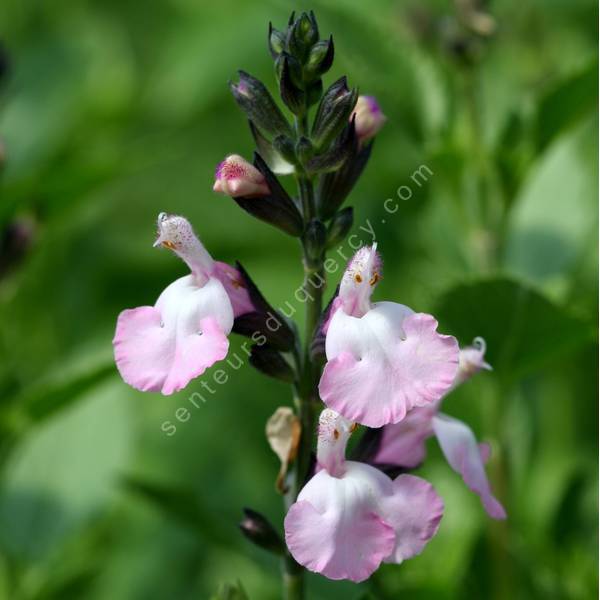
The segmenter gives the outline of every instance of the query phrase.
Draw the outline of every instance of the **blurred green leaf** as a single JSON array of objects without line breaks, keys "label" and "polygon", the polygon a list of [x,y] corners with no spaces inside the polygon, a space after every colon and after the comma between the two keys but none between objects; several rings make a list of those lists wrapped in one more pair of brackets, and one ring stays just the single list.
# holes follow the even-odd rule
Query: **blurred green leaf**
[{"label": "blurred green leaf", "polygon": [[505,380],[516,380],[576,349],[593,338],[593,329],[586,323],[569,314],[566,310],[554,304],[533,289],[510,279],[491,279],[457,286],[441,297],[434,313],[440,321],[442,330],[457,336],[461,344],[467,344],[476,336],[481,336],[486,340],[488,349],[486,356],[498,375]]},{"label": "blurred green leaf", "polygon": [[45,380],[35,384],[32,389],[28,389],[15,399],[18,411],[28,424],[42,421],[67,408],[71,404],[75,402],[86,392],[110,376],[115,374],[115,366],[113,361],[107,362],[103,360],[100,364],[93,364],[76,374],[68,373],[66,378],[64,373],[51,373],[59,377],[53,377],[54,381]]},{"label": "blurred green leaf", "polygon": [[596,135],[597,121],[593,119],[584,122],[576,130],[558,139],[528,173],[527,180],[516,200],[509,222],[505,254],[505,264],[512,272],[538,282],[547,282],[549,286],[564,286],[570,269],[576,268],[583,258],[589,251],[597,232],[597,221],[591,217],[597,210],[598,153]]},{"label": "blurred green leaf", "polygon": [[[216,519],[210,510],[204,508],[198,495],[192,489],[172,484],[160,483],[133,476],[127,476],[122,481],[123,486],[129,491],[148,501],[171,518],[175,519],[182,525],[195,531],[197,535],[216,544],[231,545],[233,535],[228,535],[228,529],[223,527],[223,523]],[[237,525],[235,530],[237,534]]]},{"label": "blurred green leaf", "polygon": [[126,468],[131,443],[130,430],[130,416],[127,407],[115,391],[122,383],[114,381],[91,389],[84,400],[32,431],[12,454],[3,475],[3,483],[0,489],[0,546],[9,554],[29,560],[38,560],[54,549],[58,543],[104,508],[115,494],[118,473]]},{"label": "blurred green leaf", "polygon": [[593,60],[584,69],[565,80],[558,83],[542,97],[539,103],[536,120],[536,136],[538,150],[542,150],[563,131],[577,122],[582,118],[596,113],[598,105],[598,60]]}]

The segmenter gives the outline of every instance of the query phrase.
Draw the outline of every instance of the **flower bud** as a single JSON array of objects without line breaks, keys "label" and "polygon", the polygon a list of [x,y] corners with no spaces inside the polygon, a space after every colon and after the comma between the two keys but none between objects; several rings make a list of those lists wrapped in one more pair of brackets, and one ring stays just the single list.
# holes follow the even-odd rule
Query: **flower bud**
[{"label": "flower bud", "polygon": [[327,235],[325,226],[319,219],[313,219],[307,224],[304,236],[304,244],[306,251],[306,258],[310,266],[317,265],[322,258],[325,247],[326,239]]},{"label": "flower bud", "polygon": [[352,114],[355,118],[357,134],[361,143],[363,143],[376,135],[386,121],[386,117],[381,110],[376,100],[373,96],[359,96],[353,113]]},{"label": "flower bud", "polygon": [[316,155],[305,164],[305,169],[310,173],[326,173],[338,170],[344,166],[352,157],[357,152],[359,141],[355,129],[354,118],[346,126],[329,149],[321,153]]},{"label": "flower bud", "polygon": [[260,129],[266,133],[273,136],[281,134],[292,135],[292,129],[280,110],[269,92],[262,82],[243,71],[239,71],[240,82],[236,84],[231,82],[230,87],[235,100],[246,113],[249,119]]},{"label": "flower bud", "polygon": [[370,142],[355,150],[338,171],[328,173],[320,177],[317,193],[317,197],[319,202],[319,213],[323,219],[327,219],[331,218],[342,204],[353,188],[362,173],[368,162],[373,144]]},{"label": "flower bud", "polygon": [[273,146],[276,151],[280,154],[283,159],[290,163],[294,163],[296,160],[296,155],[295,146],[293,140],[287,136],[281,135],[276,137],[273,141]]},{"label": "flower bud", "polygon": [[272,23],[269,23],[269,28],[268,39],[269,49],[273,58],[276,59],[281,53],[285,47],[285,36],[283,32],[279,31],[272,26]]},{"label": "flower bud", "polygon": [[293,78],[290,63],[290,57],[283,53],[279,58],[281,66],[280,81],[280,94],[282,99],[291,112],[296,115],[300,115],[304,113],[306,108],[306,97],[304,92],[296,83]]},{"label": "flower bud", "polygon": [[330,36],[329,40],[322,40],[316,43],[311,50],[307,62],[306,69],[310,76],[319,77],[327,72],[331,68],[334,57],[334,48],[333,37]]},{"label": "flower bud", "polygon": [[233,154],[229,156],[217,166],[215,174],[215,182],[213,188],[214,191],[234,197],[256,198],[268,195],[270,191],[265,179],[261,172],[241,156]]},{"label": "flower bud", "polygon": [[293,23],[288,30],[287,45],[289,52],[302,63],[305,63],[310,49],[319,39],[319,33],[317,24],[314,15],[311,10],[311,14],[304,13],[297,19]]},{"label": "flower bud", "polygon": [[332,220],[327,233],[327,247],[330,248],[340,243],[345,239],[353,224],[353,207],[347,207],[335,215]]},{"label": "flower bud", "polygon": [[272,225],[293,236],[299,237],[303,231],[303,219],[295,203],[259,154],[255,152],[254,165],[263,176],[269,191],[268,195],[264,196],[258,201],[252,198],[244,197],[234,197],[235,202],[244,210],[253,216]]},{"label": "flower bud", "polygon": [[306,136],[301,136],[298,141],[296,145],[296,154],[302,163],[306,163],[313,156],[314,150],[312,142]]},{"label": "flower bud", "polygon": [[318,78],[311,83],[307,84],[306,91],[306,98],[307,106],[311,106],[319,102],[323,94],[323,83],[321,78]]},{"label": "flower bud", "polygon": [[278,554],[283,554],[285,547],[281,538],[272,525],[263,515],[249,508],[243,508],[244,518],[239,525],[241,531],[245,537],[255,544],[271,552]]},{"label": "flower bud", "polygon": [[[275,147],[275,143],[279,144],[284,139],[288,140],[288,136],[277,136],[272,143],[264,137],[255,125],[249,120],[249,126],[257,148],[258,152],[264,159],[271,171],[276,174],[286,175],[294,173],[295,169],[294,165],[286,160],[279,151]],[[280,142],[276,141],[280,138]]]},{"label": "flower bud", "polygon": [[346,77],[342,77],[332,84],[324,94],[316,114],[312,132],[313,138],[316,146],[320,148],[326,147],[340,132],[347,122],[357,102],[357,92],[355,89],[351,90],[347,87],[347,82]]}]

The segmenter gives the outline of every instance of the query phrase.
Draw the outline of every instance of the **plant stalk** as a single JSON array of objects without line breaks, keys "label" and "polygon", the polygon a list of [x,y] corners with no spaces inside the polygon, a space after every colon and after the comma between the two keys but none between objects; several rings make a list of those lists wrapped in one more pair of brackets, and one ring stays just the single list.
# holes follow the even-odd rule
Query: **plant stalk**
[{"label": "plant stalk", "polygon": [[[318,401],[318,387],[319,367],[312,362],[310,350],[313,335],[321,316],[324,281],[324,270],[323,266],[324,248],[318,261],[308,260],[307,249],[303,246],[304,281],[303,286],[305,301],[305,331],[300,374],[295,391],[295,402],[301,425],[301,435],[296,459],[294,463],[290,487],[285,499],[286,509],[295,501],[309,473],[315,433],[315,414]],[[283,576],[284,596],[285,600],[301,600],[305,599],[304,575],[305,571],[288,552],[283,561]],[[304,174],[298,176],[298,187],[306,223],[315,216],[316,212],[312,180]]]}]

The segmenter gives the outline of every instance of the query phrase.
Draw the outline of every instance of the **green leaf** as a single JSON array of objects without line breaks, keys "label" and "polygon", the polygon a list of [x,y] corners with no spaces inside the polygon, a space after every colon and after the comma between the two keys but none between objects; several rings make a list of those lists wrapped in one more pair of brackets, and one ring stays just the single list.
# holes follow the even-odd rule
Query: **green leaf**
[{"label": "green leaf", "polygon": [[200,497],[193,489],[179,485],[168,483],[152,481],[135,476],[128,476],[122,479],[122,483],[125,489],[135,494],[149,502],[164,513],[177,521],[182,525],[195,531],[197,535],[216,544],[231,545],[233,536],[228,534],[229,529],[223,526],[223,523],[214,517],[214,512],[204,507],[201,503]]},{"label": "green leaf", "polygon": [[561,82],[547,93],[541,100],[537,112],[537,144],[539,151],[544,148],[561,132],[571,126],[583,117],[596,112],[598,103],[598,61],[594,60],[578,73]]},{"label": "green leaf", "polygon": [[67,537],[95,516],[112,500],[117,489],[118,474],[127,468],[131,447],[130,416],[127,405],[120,392],[123,383],[114,381],[94,388],[84,400],[33,430],[15,450],[6,466],[0,496],[0,546],[11,555],[37,560],[43,558]]},{"label": "green leaf", "polygon": [[596,237],[597,220],[590,217],[597,213],[597,145],[596,138],[597,122],[593,119],[588,120],[572,132],[561,137],[536,164],[517,198],[510,218],[504,260],[509,270],[517,275],[556,287],[562,285],[571,270],[578,267]]},{"label": "green leaf", "polygon": [[558,359],[591,339],[593,330],[586,324],[568,313],[565,309],[552,303],[535,290],[510,279],[498,278],[460,285],[447,292],[440,300],[434,313],[441,323],[440,329],[456,336],[461,344],[469,343],[475,336],[481,336],[487,341],[488,351],[486,357],[498,375],[506,380],[516,379],[541,368],[549,362]]}]

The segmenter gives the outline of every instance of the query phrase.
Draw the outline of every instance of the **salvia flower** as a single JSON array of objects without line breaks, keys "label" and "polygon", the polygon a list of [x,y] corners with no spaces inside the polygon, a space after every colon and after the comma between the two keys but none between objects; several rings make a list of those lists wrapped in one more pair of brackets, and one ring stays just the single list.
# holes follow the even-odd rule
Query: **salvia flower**
[{"label": "salvia flower", "polygon": [[371,303],[370,298],[374,287],[381,277],[381,262],[374,246],[361,248],[351,260],[343,276],[338,295],[332,306],[326,326],[325,348],[327,360],[319,386],[320,396],[328,407],[334,409],[348,419],[372,427],[378,427],[403,420],[408,411],[417,406],[427,406],[439,400],[451,387],[458,369],[458,345],[455,338],[437,333],[437,322],[431,315],[414,312],[406,306],[391,302]]},{"label": "salvia flower", "polygon": [[[440,412],[438,403],[432,406],[413,409],[402,422],[384,427],[379,449],[374,459],[375,463],[395,465],[407,468],[417,467],[424,459],[426,454],[425,440],[435,435],[448,462],[455,471],[460,474],[468,487],[480,496],[485,510],[493,519],[506,519],[505,510],[492,493],[484,468],[491,450],[487,444],[478,444],[472,430],[464,423]],[[485,343],[481,338],[475,338],[473,345],[460,350],[460,365],[453,387],[465,381],[479,370],[492,368],[484,361]]]},{"label": "salvia flower", "polygon": [[232,328],[234,317],[254,309],[235,269],[227,264],[214,261],[194,233],[190,224],[185,218],[161,213],[158,218],[158,237],[154,245],[171,249],[190,266],[191,273],[174,281],[160,295],[155,305],[126,310],[119,315],[113,344],[116,363],[122,378],[134,388],[144,391],[160,391],[166,395],[178,391],[216,362],[225,358],[228,351],[228,335]]},{"label": "salvia flower", "polygon": [[215,172],[215,182],[213,186],[213,191],[234,197],[244,197],[249,198],[265,196],[269,194],[269,188],[264,177],[260,171],[242,157],[238,155],[232,154],[218,165]]},{"label": "salvia flower", "polygon": [[350,118],[355,118],[356,134],[361,142],[365,142],[374,137],[379,131],[387,120],[380,107],[375,97],[371,96],[362,95],[358,97],[355,108]]},{"label": "salvia flower", "polygon": [[367,579],[383,562],[399,563],[420,553],[428,541],[436,534],[443,512],[443,502],[432,486],[423,479],[410,475],[401,475],[394,480],[370,465],[345,460],[345,448],[354,425],[333,410],[327,409],[321,413],[319,424],[317,458],[319,470],[302,489],[297,500],[290,508],[285,519],[285,536],[287,545],[294,558],[302,565],[331,579],[347,579],[357,582]]}]

